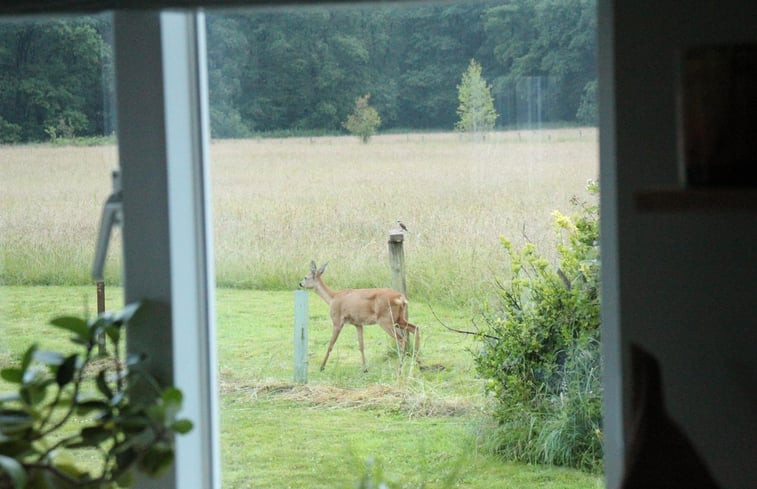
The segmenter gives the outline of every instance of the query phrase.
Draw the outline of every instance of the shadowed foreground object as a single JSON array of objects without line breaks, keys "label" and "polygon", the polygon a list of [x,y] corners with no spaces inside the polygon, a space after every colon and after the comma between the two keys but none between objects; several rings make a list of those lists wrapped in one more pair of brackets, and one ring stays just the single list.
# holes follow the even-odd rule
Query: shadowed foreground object
[{"label": "shadowed foreground object", "polygon": [[720,489],[711,475],[705,463],[689,439],[666,411],[662,390],[661,375],[658,363],[653,356],[638,346],[632,345],[632,352],[634,422],[631,434],[632,438],[626,465],[626,472],[621,489]]}]

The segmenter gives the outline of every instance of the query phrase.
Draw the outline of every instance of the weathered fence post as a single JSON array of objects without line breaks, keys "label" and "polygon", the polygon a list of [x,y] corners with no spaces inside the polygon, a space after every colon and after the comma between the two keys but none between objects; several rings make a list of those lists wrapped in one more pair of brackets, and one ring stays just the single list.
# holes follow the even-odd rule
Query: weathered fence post
[{"label": "weathered fence post", "polygon": [[[105,310],[105,285],[103,281],[96,281],[97,301],[97,311],[98,315],[103,313]],[[106,344],[104,334],[100,334],[97,339],[98,347],[98,353],[102,355],[106,354]]]},{"label": "weathered fence post", "polygon": [[403,247],[404,233],[401,228],[389,230],[389,236],[388,245],[391,270],[391,287],[396,290],[407,296],[406,285],[404,252]]},{"label": "weathered fence post", "polygon": [[294,339],[294,382],[301,383],[307,383],[308,371],[308,290],[297,290],[295,293],[295,316]]}]

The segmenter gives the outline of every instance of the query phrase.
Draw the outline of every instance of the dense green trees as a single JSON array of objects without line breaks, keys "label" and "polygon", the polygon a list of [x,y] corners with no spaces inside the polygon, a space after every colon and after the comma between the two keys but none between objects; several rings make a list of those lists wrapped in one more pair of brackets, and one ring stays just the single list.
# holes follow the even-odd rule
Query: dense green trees
[{"label": "dense green trees", "polygon": [[82,20],[35,21],[3,24],[0,29],[0,142],[10,142],[53,139],[57,137],[87,134],[103,134],[111,129],[105,110],[107,106],[103,93],[110,94],[110,89],[103,89],[103,80],[112,80],[110,54],[105,42],[106,25],[101,18],[86,18]]},{"label": "dense green trees", "polygon": [[[244,13],[208,13],[208,54],[212,130],[215,137],[244,137],[256,132],[290,131],[339,132],[357,97],[367,93],[381,117],[383,130],[452,129],[457,121],[457,85],[471,58],[480,62],[490,82],[499,126],[563,122],[593,123],[595,116],[595,0],[487,0],[480,2],[254,9]],[[111,90],[100,88],[112,80],[108,24],[102,17],[52,22],[0,23],[0,141],[46,140],[61,135],[101,135],[112,131]]]}]

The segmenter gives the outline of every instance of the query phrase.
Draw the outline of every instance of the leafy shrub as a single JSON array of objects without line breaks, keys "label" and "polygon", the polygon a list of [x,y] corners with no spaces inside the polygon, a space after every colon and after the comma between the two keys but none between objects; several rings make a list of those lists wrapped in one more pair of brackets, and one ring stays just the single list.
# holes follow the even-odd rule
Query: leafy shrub
[{"label": "leafy shrub", "polygon": [[0,144],[16,143],[21,141],[21,126],[7,121],[0,115]]},{"label": "leafy shrub", "polygon": [[250,136],[251,132],[236,109],[217,105],[210,108],[210,124],[212,137],[217,138],[245,138]]},{"label": "leafy shrub", "polygon": [[[599,287],[598,208],[573,200],[579,212],[570,217],[554,211],[554,224],[560,240],[558,246],[558,267],[553,266],[537,252],[536,248],[531,242],[518,251],[507,239],[502,238],[503,247],[509,259],[510,281],[497,283],[495,297],[484,304],[482,314],[486,325],[481,336],[481,347],[474,355],[478,373],[487,379],[486,390],[498,400],[496,416],[500,426],[495,448],[508,458],[536,463],[546,463],[595,470],[601,465],[601,395],[599,341]],[[596,192],[596,182],[590,182],[589,189]]]},{"label": "leafy shrub", "polygon": [[[121,347],[127,323],[144,308],[142,303],[134,303],[115,314],[104,313],[91,320],[66,316],[53,319],[51,324],[72,334],[71,341],[80,350],[76,353],[40,350],[35,343],[26,350],[18,367],[2,368],[0,377],[15,387],[17,392],[0,396],[0,487],[20,489],[86,487],[91,488],[132,487],[134,470],[155,477],[167,469],[174,461],[174,436],[192,430],[192,422],[177,418],[183,399],[181,391],[172,387],[163,388],[140,365],[144,359],[138,355],[123,356]],[[110,353],[96,353],[106,343]],[[132,396],[131,391],[144,390],[141,396]]]}]

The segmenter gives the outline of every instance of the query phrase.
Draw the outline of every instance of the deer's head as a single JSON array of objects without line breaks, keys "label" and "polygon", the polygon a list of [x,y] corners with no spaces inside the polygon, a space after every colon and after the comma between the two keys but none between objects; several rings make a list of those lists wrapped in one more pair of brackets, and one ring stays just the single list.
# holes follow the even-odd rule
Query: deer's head
[{"label": "deer's head", "polygon": [[312,289],[318,284],[318,280],[325,270],[328,264],[328,263],[321,266],[320,269],[317,269],[315,262],[311,260],[310,266],[311,272],[300,281],[299,286],[302,288]]}]

